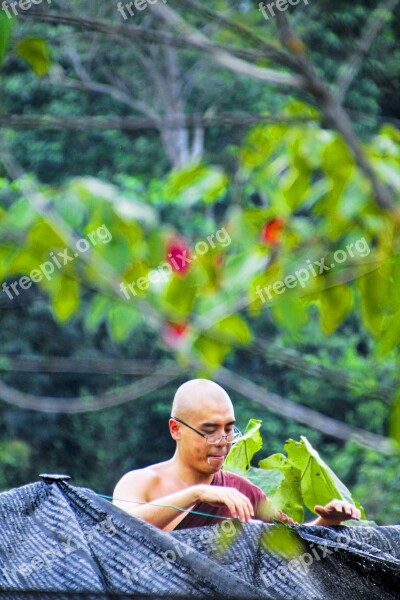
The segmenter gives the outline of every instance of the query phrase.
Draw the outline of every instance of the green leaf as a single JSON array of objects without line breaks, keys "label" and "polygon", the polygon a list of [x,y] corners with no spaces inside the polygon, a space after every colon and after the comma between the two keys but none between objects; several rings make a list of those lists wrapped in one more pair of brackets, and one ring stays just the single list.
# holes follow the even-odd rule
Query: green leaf
[{"label": "green leaf", "polygon": [[232,349],[230,345],[211,338],[205,335],[200,335],[193,344],[193,346],[200,355],[203,361],[208,365],[213,368],[219,367],[224,361],[226,357]]},{"label": "green leaf", "polygon": [[125,341],[136,327],[141,321],[141,316],[137,309],[128,304],[120,304],[117,306],[113,306],[108,313],[108,321],[110,329],[110,333],[114,341],[119,342]]},{"label": "green leaf", "polygon": [[321,316],[321,326],[323,331],[328,335],[333,333],[345,318],[351,309],[353,304],[353,296],[352,291],[347,285],[336,285],[324,290],[319,297],[319,304]]},{"label": "green leaf", "polygon": [[91,303],[86,313],[85,320],[85,326],[86,330],[90,333],[94,333],[98,328],[102,322],[106,319],[110,305],[110,299],[99,294],[96,294]]},{"label": "green leaf", "polygon": [[357,505],[353,499],[349,490],[343,483],[322,459],[317,452],[311,445],[305,436],[301,436],[301,441],[297,442],[291,439],[284,445],[287,452],[289,461],[301,472],[301,487],[303,500],[308,509],[313,512],[316,504],[324,505],[336,498],[347,501],[354,505]]},{"label": "green leaf", "polygon": [[226,193],[228,183],[228,179],[224,172],[218,167],[207,166],[202,164],[193,164],[178,171],[174,171],[170,176],[165,191],[165,198],[171,202],[183,204],[187,207],[192,205],[199,201],[209,203],[213,203],[222,198]]},{"label": "green leaf", "polygon": [[398,346],[400,338],[400,310],[393,315],[388,316],[384,318],[382,328],[382,333],[379,339],[377,349],[378,353],[383,355],[389,352]]},{"label": "green leaf", "polygon": [[166,287],[163,300],[167,311],[169,311],[171,317],[180,320],[186,318],[192,311],[195,303],[197,291],[196,280],[192,273],[189,273],[185,278],[174,274],[169,281]]},{"label": "green leaf", "polygon": [[223,469],[230,470],[231,467],[240,469],[244,474],[247,471],[249,467],[254,454],[260,450],[262,446],[262,438],[259,430],[262,424],[261,420],[251,419],[248,424],[242,437],[238,442],[234,444],[225,461]]},{"label": "green leaf", "polygon": [[296,531],[283,524],[274,524],[274,525],[263,531],[260,537],[260,546],[268,552],[272,552],[289,561],[303,554],[304,550],[304,543]]},{"label": "green leaf", "polygon": [[70,277],[61,277],[57,279],[56,290],[52,298],[52,306],[55,316],[62,322],[67,321],[72,316],[79,306],[80,301],[79,286],[78,281]]},{"label": "green leaf", "polygon": [[17,43],[15,49],[17,54],[28,63],[37,76],[42,76],[47,75],[51,65],[50,50],[46,41],[41,38],[24,38]]},{"label": "green leaf", "polygon": [[244,346],[249,344],[253,338],[251,330],[245,320],[238,315],[233,314],[216,323],[209,331],[222,341],[231,344],[236,344]]},{"label": "green leaf", "polygon": [[364,325],[377,338],[382,330],[383,314],[386,300],[387,280],[383,271],[380,267],[364,275],[357,280],[357,286],[360,292],[360,297],[361,313]]},{"label": "green leaf", "polygon": [[304,518],[303,502],[301,490],[301,471],[291,463],[285,455],[277,453],[259,462],[260,469],[268,471],[273,470],[281,473],[283,477],[277,489],[271,491],[268,495],[275,509],[282,511],[298,522],[302,522]]},{"label": "green leaf", "polygon": [[263,469],[251,467],[246,471],[246,477],[253,483],[259,487],[264,491],[266,495],[269,495],[276,491],[284,478],[284,474],[276,469]]},{"label": "green leaf", "polygon": [[15,22],[14,18],[9,18],[0,8],[0,65],[2,64],[5,56],[11,34],[14,23]]}]

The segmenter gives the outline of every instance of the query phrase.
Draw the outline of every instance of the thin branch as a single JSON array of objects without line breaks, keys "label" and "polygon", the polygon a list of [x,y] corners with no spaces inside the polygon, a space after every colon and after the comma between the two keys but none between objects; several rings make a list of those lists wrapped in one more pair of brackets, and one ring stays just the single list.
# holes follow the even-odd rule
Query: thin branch
[{"label": "thin branch", "polygon": [[107,95],[124,104],[129,106],[131,108],[141,112],[152,118],[156,122],[158,118],[157,113],[150,109],[148,104],[135,99],[126,93],[114,86],[109,84],[99,83],[92,80],[81,80],[57,76],[57,78],[50,78],[46,81],[54,85],[60,85],[67,88],[76,89],[81,91],[94,92]]},{"label": "thin branch", "polygon": [[[371,389],[370,384],[364,380],[352,378],[345,370],[336,369],[311,360],[314,357],[301,354],[292,349],[288,349],[269,345],[267,340],[257,336],[251,348],[256,348],[257,353],[267,357],[271,364],[280,364],[305,373],[315,378],[320,378],[336,387],[340,387],[349,390],[353,390],[368,398],[378,399],[386,404],[390,404],[395,387],[387,385],[379,385]],[[371,369],[376,368],[371,363]]]},{"label": "thin branch", "polygon": [[[145,119],[122,117],[93,117],[89,116],[81,117],[66,117],[19,114],[0,113],[0,127],[4,129],[21,129],[38,128],[54,130],[74,129],[91,130],[115,130],[144,132],[150,130],[159,130],[160,124],[153,118]],[[313,121],[310,117],[291,117],[276,115],[265,115],[234,112],[232,113],[222,113],[214,115],[205,115],[198,113],[186,115],[181,118],[163,118],[163,128],[178,128],[183,126],[193,128],[200,126],[204,127],[227,126],[242,126],[246,127],[260,122],[271,123],[299,124]]]},{"label": "thin branch", "polygon": [[359,42],[356,43],[348,62],[340,68],[336,83],[337,88],[336,95],[338,100],[342,102],[353,81],[361,69],[363,61],[366,56],[380,31],[390,17],[393,11],[399,3],[399,0],[387,0],[382,2],[378,6],[370,15]]},{"label": "thin branch", "polygon": [[247,398],[262,405],[270,411],[283,417],[289,418],[337,439],[354,442],[361,446],[389,455],[396,452],[395,444],[388,438],[371,433],[326,416],[319,412],[301,405],[277,394],[269,392],[262,387],[225,368],[221,367],[214,376],[215,381],[243,395]]},{"label": "thin branch", "polygon": [[[56,15],[32,11],[24,13],[24,17],[32,18],[42,21],[58,24],[84,28],[113,36],[118,38],[139,39],[148,43],[155,43],[185,48],[190,47],[206,52],[227,69],[268,83],[299,88],[303,88],[303,80],[299,77],[270,69],[255,66],[246,60],[258,60],[266,57],[263,53],[219,45],[212,42],[198,32],[194,31],[185,24],[186,33],[182,36],[156,31],[146,30],[142,28],[123,25],[111,25],[104,21],[83,19],[61,14]],[[176,14],[163,4],[162,9],[166,9],[165,19],[177,25],[175,15],[180,19]],[[155,4],[151,9],[159,10]]]},{"label": "thin branch", "polygon": [[[0,371],[12,372],[37,373],[50,373],[57,374],[74,373],[97,374],[110,375],[114,374],[127,375],[146,375],[151,374],[158,370],[161,364],[160,360],[141,359],[103,358],[87,358],[81,357],[77,358],[53,356],[16,356],[0,355]],[[178,375],[182,371],[174,362],[163,366],[163,373],[168,373]]]},{"label": "thin branch", "polygon": [[307,89],[314,97],[319,107],[331,126],[340,133],[351,151],[360,170],[370,182],[375,198],[376,203],[383,209],[391,212],[396,220],[400,220],[400,210],[393,200],[393,192],[380,182],[370,163],[362,149],[361,144],[354,130],[350,117],[340,104],[333,93],[317,74],[311,61],[305,53],[303,44],[292,28],[285,14],[281,12],[276,15],[281,42],[284,46],[292,50],[298,73],[302,76]]},{"label": "thin branch", "polygon": [[61,398],[55,397],[39,396],[19,391],[12,387],[7,385],[0,380],[0,399],[19,408],[43,412],[70,414],[91,412],[120,405],[139,398],[152,391],[164,386],[168,383],[177,378],[179,372],[172,372],[169,366],[162,367],[148,376],[129,385],[107,393],[99,395],[90,395],[81,397]]}]

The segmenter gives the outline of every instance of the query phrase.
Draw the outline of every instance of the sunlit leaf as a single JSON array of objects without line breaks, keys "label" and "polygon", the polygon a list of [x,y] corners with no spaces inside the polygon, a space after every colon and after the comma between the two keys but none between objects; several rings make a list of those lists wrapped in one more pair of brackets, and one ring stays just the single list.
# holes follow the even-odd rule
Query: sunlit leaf
[{"label": "sunlit leaf", "polygon": [[56,282],[56,291],[52,295],[51,305],[55,315],[59,320],[63,322],[68,320],[72,316],[79,306],[80,300],[79,284],[76,280],[70,277],[59,277]]},{"label": "sunlit leaf", "polygon": [[9,18],[6,13],[0,10],[0,66],[4,59],[8,45],[13,26],[15,19],[13,18]]},{"label": "sunlit leaf", "polygon": [[263,549],[268,552],[272,552],[287,560],[292,560],[301,555],[304,551],[304,544],[298,533],[286,525],[278,523],[270,526],[262,532],[260,539],[260,544]]},{"label": "sunlit leaf", "polygon": [[272,490],[267,494],[275,509],[282,511],[292,518],[297,522],[302,522],[304,518],[303,502],[301,490],[301,471],[291,463],[285,455],[278,453],[272,455],[267,458],[260,461],[259,466],[261,470],[266,470],[266,472],[274,471],[280,473],[282,478],[276,489]]},{"label": "sunlit leaf", "polygon": [[353,303],[353,296],[352,291],[347,285],[335,285],[324,290],[319,296],[319,303],[321,315],[321,324],[323,331],[327,334],[332,334],[342,322],[351,310]]},{"label": "sunlit leaf", "polygon": [[15,49],[16,53],[24,60],[28,63],[37,76],[42,76],[47,75],[51,66],[50,51],[49,47],[46,41],[41,38],[25,38],[16,43]]},{"label": "sunlit leaf", "polygon": [[248,424],[243,434],[243,436],[238,442],[234,444],[227,457],[224,464],[224,469],[229,470],[230,465],[241,470],[244,474],[249,467],[254,454],[260,450],[262,446],[262,438],[260,432],[261,420],[251,419]]},{"label": "sunlit leaf", "polygon": [[323,460],[318,453],[311,445],[305,436],[301,436],[301,441],[297,442],[293,440],[289,440],[285,445],[289,460],[301,473],[301,487],[303,500],[308,509],[314,512],[314,506],[318,504],[324,505],[336,498],[350,502],[352,504],[356,504],[353,499],[349,490]]}]

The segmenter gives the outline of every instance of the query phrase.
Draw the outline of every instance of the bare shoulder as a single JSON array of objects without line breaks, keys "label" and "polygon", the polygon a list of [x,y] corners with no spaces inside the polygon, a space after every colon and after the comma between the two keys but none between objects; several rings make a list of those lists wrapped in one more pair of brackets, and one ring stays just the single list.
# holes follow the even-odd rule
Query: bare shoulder
[{"label": "bare shoulder", "polygon": [[115,487],[113,496],[115,500],[119,497],[128,498],[135,498],[147,500],[149,490],[158,484],[164,473],[166,463],[157,463],[143,468],[130,471],[124,475],[118,482]]}]

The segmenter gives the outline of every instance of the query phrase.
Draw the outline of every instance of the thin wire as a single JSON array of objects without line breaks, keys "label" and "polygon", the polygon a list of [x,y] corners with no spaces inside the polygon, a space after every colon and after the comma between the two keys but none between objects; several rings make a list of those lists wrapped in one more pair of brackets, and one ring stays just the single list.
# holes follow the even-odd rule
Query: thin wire
[{"label": "thin wire", "polygon": [[[236,520],[232,517],[225,517],[202,512],[193,510],[183,509],[183,508],[168,504],[158,504],[150,502],[142,501],[134,501],[118,499],[116,498],[115,500],[119,502],[125,502],[129,503],[149,505],[153,506],[169,508],[173,508],[177,510],[182,512],[186,512],[203,516],[220,519],[227,520]],[[97,494],[98,496],[108,500],[113,500],[113,499],[113,497],[101,494]]]}]

